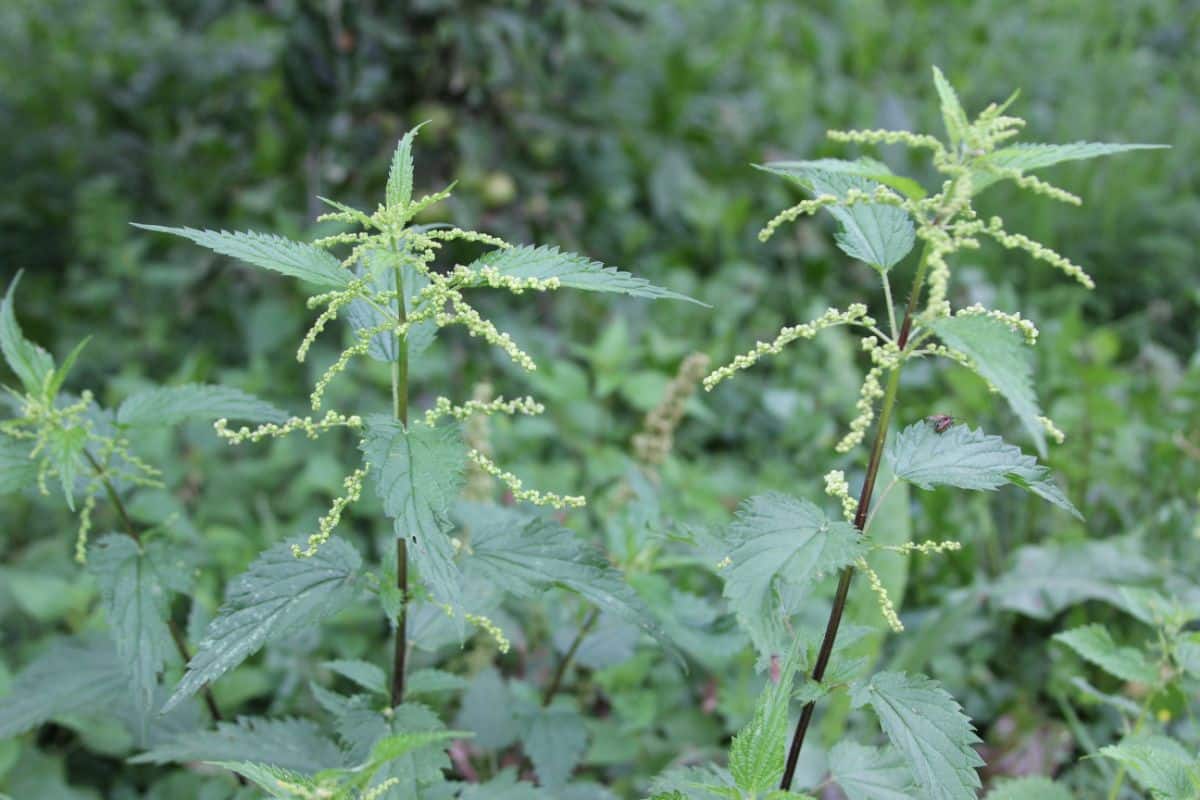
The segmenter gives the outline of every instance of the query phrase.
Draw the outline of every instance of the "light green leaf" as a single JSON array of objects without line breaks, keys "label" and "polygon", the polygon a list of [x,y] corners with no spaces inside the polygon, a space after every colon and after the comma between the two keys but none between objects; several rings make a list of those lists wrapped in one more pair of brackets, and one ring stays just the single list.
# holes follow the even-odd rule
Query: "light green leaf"
[{"label": "light green leaf", "polygon": [[239,664],[269,641],[304,627],[308,627],[346,606],[359,591],[357,582],[361,561],[357,551],[345,541],[335,537],[324,544],[313,557],[298,558],[292,554],[292,543],[283,542],[265,551],[245,572],[230,583],[225,600],[217,615],[209,624],[184,677],[164,707],[166,711]]},{"label": "light green leaf", "polygon": [[[984,165],[1005,169],[1015,169],[1025,172],[1040,169],[1068,161],[1083,160],[1130,151],[1168,148],[1168,145],[1152,144],[1130,144],[1082,142],[1065,144],[1023,143],[998,149],[984,159]],[[976,190],[981,189],[999,178],[984,171],[975,181]]]},{"label": "light green leaf", "polygon": [[89,568],[96,576],[103,606],[119,656],[126,662],[138,707],[144,712],[149,712],[153,704],[160,674],[166,662],[175,658],[174,642],[168,625],[171,592],[187,592],[189,585],[185,569],[172,563],[161,547],[144,550],[131,537],[120,534],[109,534],[98,541],[89,551]]},{"label": "light green leaf", "polygon": [[311,721],[291,718],[272,719],[257,717],[239,717],[236,722],[218,722],[215,730],[196,730],[179,733],[168,741],[130,759],[135,764],[164,764],[203,761],[207,762],[245,760],[310,774],[326,769],[343,766],[345,762],[343,751]]},{"label": "light green leaf", "polygon": [[25,338],[16,317],[14,306],[15,291],[22,273],[18,272],[10,285],[0,306],[0,349],[5,359],[28,393],[40,398],[54,370],[54,361],[51,355],[41,347]]},{"label": "light green leaf", "polygon": [[1135,781],[1151,793],[1155,800],[1193,800],[1200,795],[1200,762],[1178,742],[1161,735],[1128,736],[1118,744],[1100,748],[1100,755],[1116,760],[1127,768]]},{"label": "light green leaf", "polygon": [[768,493],[744,501],[726,536],[727,555],[731,563],[722,570],[725,581],[724,594],[761,650],[770,650],[778,637],[770,633],[784,625],[779,612],[778,593],[780,584],[804,585],[852,563],[866,552],[866,547],[854,527],[842,521],[830,521],[815,504],[776,493]]},{"label": "light green leaf", "polygon": [[414,165],[412,151],[413,140],[420,129],[425,123],[421,123],[404,134],[394,151],[385,192],[386,205],[390,208],[401,208],[407,206],[412,200],[414,177]]},{"label": "light green leaf", "polygon": [[93,337],[88,336],[78,343],[68,355],[61,366],[56,369],[48,382],[46,394],[51,397],[57,394],[83,350]]},{"label": "light green leaf", "polygon": [[[886,272],[910,252],[915,242],[915,229],[910,216],[906,211],[893,205],[878,203],[856,203],[849,206],[832,205],[825,208],[843,227],[834,237],[840,249],[853,258],[863,261],[880,272]],[[819,162],[791,162],[786,173],[815,196],[828,195],[844,198],[852,189],[872,194],[879,186],[878,182],[844,170],[829,172],[813,166]]]},{"label": "light green leaf", "polygon": [[238,389],[216,385],[185,384],[178,386],[163,386],[139,392],[123,400],[117,412],[117,423],[128,427],[147,426],[172,426],[191,420],[211,422],[221,418],[261,422],[282,423],[288,416],[275,406]]},{"label": "light green leaf", "polygon": [[816,170],[827,173],[836,173],[860,176],[898,190],[910,198],[919,200],[927,196],[924,188],[916,181],[910,178],[894,174],[883,162],[867,157],[861,157],[852,161],[832,158],[818,159],[806,161],[777,161],[758,166],[765,171],[798,180],[803,184],[807,182],[807,173],[812,170]]},{"label": "light green leaf", "polygon": [[523,718],[521,740],[522,748],[532,762],[541,785],[552,791],[561,790],[586,752],[589,737],[582,717],[575,709],[555,705],[547,708],[538,707]]},{"label": "light green leaf", "polygon": [[576,592],[595,605],[638,627],[652,636],[674,655],[675,649],[655,617],[617,569],[612,566],[602,552],[584,542],[573,532],[553,520],[537,518],[516,526],[508,519],[500,517],[495,522],[478,526],[471,531],[472,557],[466,562],[467,567],[504,590],[521,597],[536,596],[552,585]]},{"label": "light green leaf", "polygon": [[315,246],[271,234],[202,230],[187,227],[177,228],[133,223],[136,228],[170,234],[186,238],[217,253],[320,286],[341,289],[350,283],[352,276],[332,254]]},{"label": "light green leaf", "polygon": [[[398,734],[406,734],[444,731],[445,727],[436,714],[425,706],[414,703],[405,703],[396,707],[388,718],[376,710],[368,708],[351,708],[337,719],[337,729],[340,737],[348,746],[347,760],[351,763],[371,765],[377,755],[385,755],[391,745],[383,745],[380,753],[375,752],[381,743]],[[443,770],[450,768],[450,761],[444,750],[427,747],[419,747],[402,753],[392,758],[374,774],[370,784],[376,785],[394,777],[400,782],[382,795],[380,800],[404,800],[421,796],[422,787],[443,781]],[[458,732],[448,732],[447,738],[462,738],[465,734]]]},{"label": "light green leaf", "polygon": [[0,494],[14,493],[36,484],[37,474],[37,463],[30,458],[30,452],[33,448],[33,444],[27,441],[14,439],[0,433]]},{"label": "light green leaf", "polygon": [[1056,634],[1054,639],[1065,644],[1086,660],[1100,667],[1110,674],[1123,680],[1154,686],[1159,678],[1157,669],[1136,648],[1117,645],[1106,628],[1100,624],[1089,624]]},{"label": "light green leaf", "polygon": [[1081,519],[1081,515],[1053,481],[1047,468],[1038,464],[1034,457],[1023,454],[1018,447],[1005,443],[1001,437],[987,435],[981,430],[971,430],[967,425],[955,425],[939,433],[931,422],[924,421],[908,426],[892,439],[886,452],[897,476],[927,490],[938,484],[977,490],[994,490],[1005,484],[1013,484],[1032,492]]},{"label": "light green leaf", "polygon": [[684,300],[708,307],[704,303],[654,284],[613,267],[607,267],[582,255],[561,251],[555,246],[518,246],[489,252],[468,266],[474,271],[489,267],[504,275],[516,278],[559,279],[563,287],[592,291],[618,293],[644,298]]},{"label": "light green leaf", "polygon": [[58,475],[68,507],[73,511],[76,483],[76,479],[83,464],[83,460],[88,441],[87,430],[83,427],[70,427],[68,428],[54,428],[49,431],[45,451],[51,464]]},{"label": "light green leaf", "polygon": [[937,66],[932,67],[935,86],[941,103],[941,110],[951,147],[958,147],[970,123],[954,89]]},{"label": "light green leaf", "polygon": [[1099,599],[1115,604],[1121,603],[1120,589],[1121,585],[1148,581],[1160,575],[1160,570],[1142,555],[1135,539],[1111,539],[1061,545],[1025,546],[1017,551],[1012,568],[998,579],[987,592],[992,602],[1000,609],[1015,611],[1039,619],[1048,619],[1070,606],[1089,599]]},{"label": "light green leaf", "polygon": [[317,792],[325,788],[312,778],[295,771],[276,766],[243,761],[216,761],[208,763],[243,776],[267,792],[270,797],[285,800],[298,800],[306,795],[312,797]]},{"label": "light green leaf", "polygon": [[932,323],[932,328],[948,347],[968,357],[974,370],[1000,393],[1007,401],[1033,439],[1040,457],[1046,458],[1045,431],[1040,421],[1041,413],[1032,384],[1032,366],[1029,349],[1020,335],[1002,322],[982,315],[944,317]]},{"label": "light green leaf", "polygon": [[1073,795],[1064,785],[1058,784],[1047,778],[1039,776],[1031,776],[1000,781],[986,796],[986,800],[1074,800]]},{"label": "light green leaf", "polygon": [[374,664],[359,660],[333,660],[324,662],[322,666],[350,680],[363,688],[380,695],[386,695],[388,691],[387,677],[384,671]]},{"label": "light green leaf", "polygon": [[889,740],[903,756],[915,779],[931,800],[975,800],[982,784],[976,769],[984,763],[972,746],[979,741],[970,722],[954,699],[935,682],[923,676],[894,672],[881,672],[873,676],[869,682],[856,685],[851,690],[853,704],[857,707],[869,704],[876,713]]},{"label": "light green leaf", "polygon": [[799,653],[801,649],[798,639],[791,651],[782,662],[778,681],[768,684],[762,693],[751,721],[735,735],[730,747],[729,770],[738,789],[748,793],[768,792],[777,787],[784,770],[788,739],[790,702],[795,677],[799,667]]},{"label": "light green leaf", "polygon": [[848,741],[842,741],[832,748],[829,755],[830,772],[833,779],[842,789],[848,800],[911,800],[913,793],[913,782],[911,774],[899,753],[889,748],[879,749]]},{"label": "light green leaf", "polygon": [[121,703],[129,692],[128,669],[108,641],[102,638],[57,639],[15,677],[8,695],[0,699],[0,739],[16,736],[61,715],[103,712]]},{"label": "light green leaf", "polygon": [[386,513],[394,522],[396,536],[407,540],[409,554],[414,560],[432,595],[440,602],[457,606],[461,598],[461,574],[454,560],[454,549],[448,534],[452,528],[449,513],[462,485],[467,451],[457,426],[429,426],[418,423],[407,429],[397,421],[383,415],[373,415],[365,419],[364,436],[361,447]]}]

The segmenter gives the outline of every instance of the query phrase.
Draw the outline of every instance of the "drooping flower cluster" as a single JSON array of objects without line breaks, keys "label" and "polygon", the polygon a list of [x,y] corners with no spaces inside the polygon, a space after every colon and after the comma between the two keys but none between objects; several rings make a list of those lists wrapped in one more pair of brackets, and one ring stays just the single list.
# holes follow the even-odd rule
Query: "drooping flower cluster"
[{"label": "drooping flower cluster", "polygon": [[644,466],[652,470],[664,464],[672,449],[674,433],[684,415],[687,402],[694,394],[710,363],[709,357],[702,353],[692,353],[682,361],[675,376],[668,385],[660,402],[646,415],[640,432],[633,437],[632,444],[635,458]]}]

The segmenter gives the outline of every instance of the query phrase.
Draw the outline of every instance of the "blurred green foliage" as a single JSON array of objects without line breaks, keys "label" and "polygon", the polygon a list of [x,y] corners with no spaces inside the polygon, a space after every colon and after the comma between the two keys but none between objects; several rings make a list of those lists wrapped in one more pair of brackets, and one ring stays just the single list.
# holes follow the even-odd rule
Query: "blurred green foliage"
[{"label": "blurred green foliage", "polygon": [[[1120,736],[1120,716],[1102,703],[1076,710],[1075,664],[1046,643],[1052,632],[1089,621],[1121,620],[1091,594],[1047,602],[1046,614],[1024,613],[1018,579],[1060,548],[1103,539],[1121,543],[1170,591],[1189,598],[1200,559],[1200,296],[1196,247],[1200,237],[1200,5],[1190,0],[928,2],[740,0],[563,0],[358,2],[190,0],[10,0],[0,8],[0,186],[0,284],[24,267],[20,314],[28,336],[62,355],[87,333],[96,336],[72,379],[110,405],[149,382],[219,381],[292,406],[337,351],[328,343],[303,367],[289,353],[310,315],[290,282],[231,269],[227,261],[129,227],[128,221],[312,233],[318,194],[351,201],[380,196],[395,138],[424,119],[419,189],[457,182],[452,221],[521,241],[555,242],[705,300],[713,309],[563,295],[493,310],[545,366],[527,382],[500,362],[469,365],[461,340],[440,341],[413,381],[451,387],[461,397],[484,378],[510,396],[531,387],[547,404],[546,418],[499,423],[493,433],[498,455],[535,484],[597,497],[600,511],[576,520],[626,563],[641,594],[693,642],[688,676],[650,651],[613,663],[587,659],[579,691],[605,710],[593,720],[585,774],[631,797],[668,763],[713,757],[751,713],[761,682],[743,640],[720,627],[719,585],[687,561],[639,574],[636,555],[649,544],[670,550],[681,525],[721,524],[745,495],[772,486],[816,498],[827,467],[856,468],[831,454],[856,393],[862,366],[849,338],[834,332],[717,393],[692,400],[647,520],[604,517],[605,499],[625,473],[630,439],[685,355],[699,349],[721,363],[747,343],[849,298],[872,276],[828,244],[823,220],[809,220],[763,247],[753,235],[790,192],[749,167],[772,158],[844,155],[822,132],[845,125],[937,128],[928,64],[938,63],[975,108],[1020,86],[1028,139],[1166,142],[1174,148],[1102,165],[1061,166],[1054,181],[1087,198],[1083,209],[1025,201],[1008,208],[1012,190],[998,187],[981,204],[1015,229],[1054,244],[1094,274],[1099,288],[1089,296],[1022,258],[986,247],[956,287],[956,304],[980,299],[1043,321],[1038,382],[1044,406],[1069,436],[1050,461],[1089,520],[1084,526],[1021,497],[923,493],[915,505],[914,535],[958,531],[968,547],[949,558],[914,562],[902,608],[911,632],[882,646],[879,661],[941,679],[976,721],[998,774],[1064,770],[1083,798],[1107,785],[1104,768],[1075,757]],[[233,453],[202,424],[137,442],[171,490],[137,493],[131,511],[143,523],[173,520],[206,556],[196,587],[200,607],[216,608],[226,582],[268,544],[307,529],[339,491],[344,460],[301,439]],[[0,508],[0,687],[56,633],[97,628],[96,590],[71,561],[71,517],[32,494]],[[34,736],[0,742],[0,788],[15,798],[201,797],[198,777],[120,762],[134,747],[113,722],[66,719]],[[311,711],[307,680],[330,680],[314,663],[379,654],[388,640],[373,620],[340,615],[325,636],[269,651],[216,686],[222,706],[247,713]],[[911,370],[905,423],[936,412],[1006,431],[1015,424],[974,377]],[[336,407],[375,410],[387,397],[385,370],[362,367]],[[571,623],[573,607],[538,611],[528,630],[539,634]],[[1135,559],[1102,552],[1091,569],[1124,580]],[[551,654],[544,634],[524,653],[521,668],[545,669]],[[489,661],[490,651],[459,654],[460,674]],[[370,537],[373,507],[366,503],[349,526]],[[905,169],[901,150],[881,156]]]}]

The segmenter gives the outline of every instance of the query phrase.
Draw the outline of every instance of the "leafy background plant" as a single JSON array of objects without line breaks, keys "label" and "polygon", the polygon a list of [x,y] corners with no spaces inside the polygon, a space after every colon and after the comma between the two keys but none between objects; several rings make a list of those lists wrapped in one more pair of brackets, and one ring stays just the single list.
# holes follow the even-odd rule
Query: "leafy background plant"
[{"label": "leafy background plant", "polygon": [[[931,131],[941,124],[926,67],[937,62],[975,107],[1020,87],[1031,140],[1167,141],[1174,150],[1139,155],[1135,167],[1059,167],[1054,180],[1087,199],[1083,211],[1020,202],[1003,186],[988,200],[1014,228],[1062,246],[1097,278],[1096,293],[1076,292],[1049,274],[981,250],[954,299],[1014,308],[1043,323],[1035,376],[1044,408],[1070,436],[1048,459],[1088,521],[1086,529],[1018,492],[967,498],[943,490],[913,495],[920,530],[973,530],[960,553],[882,570],[910,633],[901,640],[867,635],[882,669],[926,672],[959,700],[980,731],[988,785],[1020,773],[1053,774],[1078,797],[1105,796],[1122,762],[1081,756],[1119,743],[1136,725],[1147,691],[1091,663],[1053,635],[1096,622],[1158,664],[1157,629],[1124,609],[1120,585],[1150,586],[1185,604],[1197,560],[1196,200],[1196,8],[1147,1],[1097,6],[915,3],[892,9],[869,3],[549,3],[539,7],[430,2],[391,4],[17,3],[1,9],[0,108],[10,139],[4,169],[3,285],[23,266],[17,309],[26,336],[62,358],[93,334],[66,388],[91,388],[108,409],[151,385],[223,384],[297,411],[293,389],[318,377],[286,354],[310,318],[298,286],[128,227],[128,220],[263,230],[309,239],[317,194],[366,205],[382,195],[394,141],[423,119],[424,190],[459,180],[449,219],[520,242],[553,243],[623,267],[711,304],[713,309],[568,295],[488,308],[543,364],[527,383],[497,363],[470,361],[465,339],[441,341],[413,384],[450,387],[462,399],[483,379],[505,396],[536,394],[548,407],[542,418],[498,422],[490,434],[496,459],[538,485],[589,495],[594,509],[572,525],[611,554],[686,654],[687,674],[601,617],[581,643],[568,690],[591,710],[580,777],[636,798],[667,765],[724,760],[732,734],[752,718],[763,680],[705,565],[673,553],[674,522],[724,525],[738,501],[769,488],[816,498],[861,376],[851,339],[830,331],[801,357],[778,361],[712,395],[690,399],[658,481],[625,487],[631,441],[687,354],[701,348],[718,364],[787,323],[857,299],[862,279],[816,220],[760,246],[753,234],[793,193],[747,166],[783,157],[845,156],[824,129],[874,124]],[[140,527],[170,522],[196,554],[191,593],[210,614],[261,549],[308,529],[340,492],[353,441],[313,449],[302,439],[235,451],[214,437],[208,420],[138,434],[137,448],[167,488],[133,491],[128,510]],[[0,604],[4,689],[63,633],[103,633],[101,589],[72,562],[76,518],[60,501],[28,494],[4,496]],[[125,763],[136,751],[127,724],[63,714],[51,725],[0,744],[0,787],[12,797],[196,797],[209,779],[174,767]],[[318,715],[306,681],[351,688],[328,662],[380,655],[387,632],[349,611],[325,624],[321,636],[266,649],[213,687],[226,715]],[[447,667],[470,680],[462,699],[510,690],[519,665],[547,680],[589,612],[530,600],[521,607],[538,625],[517,662],[469,649]],[[1008,414],[976,380],[913,370],[904,389],[920,413],[951,413],[989,431],[1016,431]],[[1142,726],[1167,724],[1194,756],[1180,689],[1155,694]],[[353,372],[343,397],[388,397],[387,370]],[[513,720],[467,725],[497,732],[478,752],[504,751],[520,733]],[[843,725],[833,709],[817,743],[833,741]],[[336,354],[334,341],[316,348],[308,364],[326,365]],[[1126,766],[1124,796],[1149,791]],[[345,524],[365,535],[373,516],[350,513]],[[882,152],[897,171],[910,167],[904,152]],[[103,533],[118,522],[100,503]],[[1081,676],[1116,704],[1078,687]]]}]

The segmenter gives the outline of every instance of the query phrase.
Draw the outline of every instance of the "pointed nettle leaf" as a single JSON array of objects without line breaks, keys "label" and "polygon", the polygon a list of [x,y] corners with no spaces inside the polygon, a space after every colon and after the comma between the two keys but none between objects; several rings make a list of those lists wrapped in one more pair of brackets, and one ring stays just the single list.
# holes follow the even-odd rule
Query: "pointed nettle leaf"
[{"label": "pointed nettle leaf", "polygon": [[750,722],[735,735],[730,747],[729,771],[738,789],[755,796],[762,792],[769,792],[777,786],[783,774],[788,743],[789,711],[795,678],[800,668],[802,648],[798,639],[781,664],[778,680],[768,683],[762,693]]},{"label": "pointed nettle leaf", "polygon": [[842,741],[832,748],[829,754],[829,767],[832,779],[843,791],[849,800],[911,800],[914,790],[912,775],[900,754],[892,748],[875,748],[848,741]]},{"label": "pointed nettle leaf", "polygon": [[552,791],[560,791],[567,783],[576,767],[582,761],[587,749],[589,738],[584,718],[577,709],[569,705],[565,698],[546,708],[536,703],[518,716],[521,727],[520,739],[522,748],[533,764],[540,784]]},{"label": "pointed nettle leaf", "polygon": [[54,374],[54,359],[45,349],[25,338],[16,317],[14,305],[15,292],[22,274],[18,272],[10,285],[0,306],[0,351],[28,394],[41,397]]},{"label": "pointed nettle leaf", "polygon": [[961,143],[970,123],[968,118],[954,89],[937,66],[932,67],[935,86],[940,102],[943,119],[951,146],[956,147]]},{"label": "pointed nettle leaf", "polygon": [[56,639],[17,675],[7,696],[0,698],[0,740],[19,735],[59,716],[70,714],[86,714],[108,711],[126,701],[129,693],[129,669],[108,640],[102,637]]},{"label": "pointed nettle leaf", "polygon": [[852,160],[829,158],[800,161],[776,161],[754,166],[771,173],[794,179],[803,185],[808,186],[807,173],[813,170],[828,173],[853,175],[862,177],[897,190],[911,199],[918,200],[926,197],[926,192],[919,182],[913,179],[896,174],[883,162],[867,157],[862,157]]},{"label": "pointed nettle leaf", "polygon": [[416,422],[407,428],[398,421],[385,415],[372,415],[364,419],[364,435],[360,445],[388,517],[393,518],[396,537],[406,539],[408,549],[431,593],[439,602],[456,606],[462,601],[461,573],[454,560],[455,549],[449,535],[453,527],[449,513],[463,484],[467,449],[457,425],[431,426]]},{"label": "pointed nettle leaf", "polygon": [[955,425],[939,433],[936,425],[923,421],[907,427],[890,441],[886,453],[896,476],[926,490],[942,485],[975,490],[994,490],[1006,484],[1020,486],[1081,519],[1082,515],[1066,497],[1053,480],[1048,468],[1037,463],[1034,457],[1023,454],[1018,447],[1005,443],[1001,437],[984,434],[982,430],[971,430],[967,425]]},{"label": "pointed nettle leaf", "polygon": [[678,658],[678,653],[653,613],[601,551],[580,539],[573,531],[550,519],[534,518],[515,525],[510,516],[502,516],[489,523],[485,522],[470,529],[472,555],[465,562],[465,568],[518,597],[532,597],[554,586],[577,593],[595,605],[634,625],[653,637]]},{"label": "pointed nettle leaf", "polygon": [[349,285],[353,277],[332,254],[318,247],[272,234],[203,230],[186,227],[169,227],[134,223],[135,227],[150,231],[166,233],[188,239],[214,252],[266,269],[324,287],[342,289]]},{"label": "pointed nettle leaf", "polygon": [[890,742],[903,756],[915,780],[930,800],[975,800],[982,785],[977,771],[984,763],[973,746],[980,741],[970,721],[954,698],[935,682],[924,676],[895,672],[879,672],[868,681],[851,686],[851,700],[855,709],[870,704]]},{"label": "pointed nettle leaf", "polygon": [[167,662],[175,658],[174,641],[168,624],[171,594],[189,592],[191,582],[186,565],[173,559],[162,542],[150,543],[144,548],[127,535],[110,534],[100,539],[93,547],[89,559],[89,568],[96,577],[106,615],[118,653],[128,666],[136,702],[142,710],[149,711],[154,703],[159,676]]},{"label": "pointed nettle leaf", "polygon": [[0,435],[0,494],[14,493],[37,484],[37,463],[29,457],[34,445],[27,441]]},{"label": "pointed nettle leaf", "polygon": [[[491,251],[467,266],[476,271],[486,268],[497,271],[500,275],[520,279],[544,279],[557,278],[563,287],[590,291],[616,293],[645,298],[685,300],[708,308],[708,305],[687,296],[653,284],[646,280],[614,267],[610,267],[581,255],[562,251],[553,246],[530,246],[524,245]],[[483,285],[484,278],[476,278],[474,285]]]},{"label": "pointed nettle leaf", "polygon": [[268,642],[314,624],[346,607],[358,595],[361,560],[356,550],[342,539],[332,538],[311,557],[299,558],[293,555],[292,542],[282,542],[262,553],[245,572],[230,583],[225,600],[216,617],[210,622],[182,680],[164,707],[168,710],[243,661]]},{"label": "pointed nettle leaf", "polygon": [[[881,272],[886,272],[910,252],[915,242],[915,228],[910,215],[903,209],[891,204],[858,202],[848,206],[830,205],[825,207],[843,227],[834,237],[838,245],[847,255],[864,262]],[[768,164],[767,170],[793,179],[814,196],[829,195],[843,199],[852,189],[872,195],[880,186],[880,181],[868,178],[857,172],[842,168],[831,171],[818,165],[828,165],[827,161],[811,162],[785,162],[787,167],[774,167]]]},{"label": "pointed nettle leaf", "polygon": [[1153,686],[1157,684],[1160,678],[1158,668],[1147,659],[1142,652],[1133,647],[1117,645],[1106,628],[1102,624],[1093,623],[1055,634],[1054,639],[1068,646],[1081,657],[1121,680]]},{"label": "pointed nettle leaf", "polygon": [[[446,740],[470,737],[468,732],[448,731],[435,712],[422,704],[407,702],[394,708],[388,716],[373,708],[357,705],[349,705],[337,718],[335,724],[338,735],[345,746],[347,763],[365,765],[375,763],[378,756],[391,751],[394,755],[371,773],[371,784],[376,785],[394,777],[397,782],[383,798],[399,800],[422,796],[422,788],[444,780],[444,771],[451,767],[450,761],[445,751],[432,745]],[[397,747],[392,738],[398,736],[419,736],[424,743],[415,748]],[[396,754],[397,748],[405,751]]]},{"label": "pointed nettle leaf", "polygon": [[362,688],[379,695],[386,695],[388,691],[387,677],[384,671],[379,667],[371,663],[359,660],[335,660],[324,662],[322,666],[351,681]]},{"label": "pointed nettle leaf", "polygon": [[782,627],[778,598],[781,585],[803,586],[853,563],[867,552],[867,546],[854,527],[842,521],[831,520],[813,503],[777,493],[768,493],[744,501],[726,535],[728,565],[723,568],[724,594],[761,650],[770,649],[769,643],[777,639],[771,632]]},{"label": "pointed nettle leaf", "polygon": [[414,177],[413,141],[422,126],[429,123],[426,121],[407,131],[398,144],[393,154],[385,191],[385,202],[389,208],[403,208],[411,203],[413,193]]},{"label": "pointed nettle leaf", "polygon": [[941,318],[930,324],[934,331],[948,347],[966,356],[975,372],[997,390],[1006,400],[1034,441],[1039,455],[1045,459],[1047,449],[1041,411],[1034,391],[1032,379],[1033,370],[1031,350],[1020,334],[1001,321],[982,315],[966,315]]},{"label": "pointed nettle leaf", "polygon": [[1023,173],[1070,161],[1083,160],[1138,150],[1167,149],[1170,145],[1152,144],[1130,144],[1087,142],[1080,141],[1066,144],[1022,143],[997,149],[982,160],[981,168],[972,172],[972,185],[977,192],[1003,179],[995,170],[1018,170]]},{"label": "pointed nettle leaf", "polygon": [[1200,759],[1178,742],[1166,736],[1154,734],[1134,734],[1126,737],[1117,744],[1104,747],[1099,750],[1100,755],[1114,760],[1125,767],[1136,782],[1145,789],[1157,800],[1192,800],[1200,795]]},{"label": "pointed nettle leaf", "polygon": [[211,422],[222,418],[260,423],[283,423],[288,415],[277,407],[239,389],[217,385],[186,384],[178,386],[163,386],[139,392],[125,399],[117,410],[116,423],[123,427],[170,426],[193,420]]},{"label": "pointed nettle leaf", "polygon": [[135,764],[164,764],[202,761],[209,762],[242,760],[260,763],[308,774],[345,765],[345,756],[341,748],[312,721],[294,718],[239,717],[235,722],[218,722],[215,730],[195,730],[182,732],[129,760]]}]

